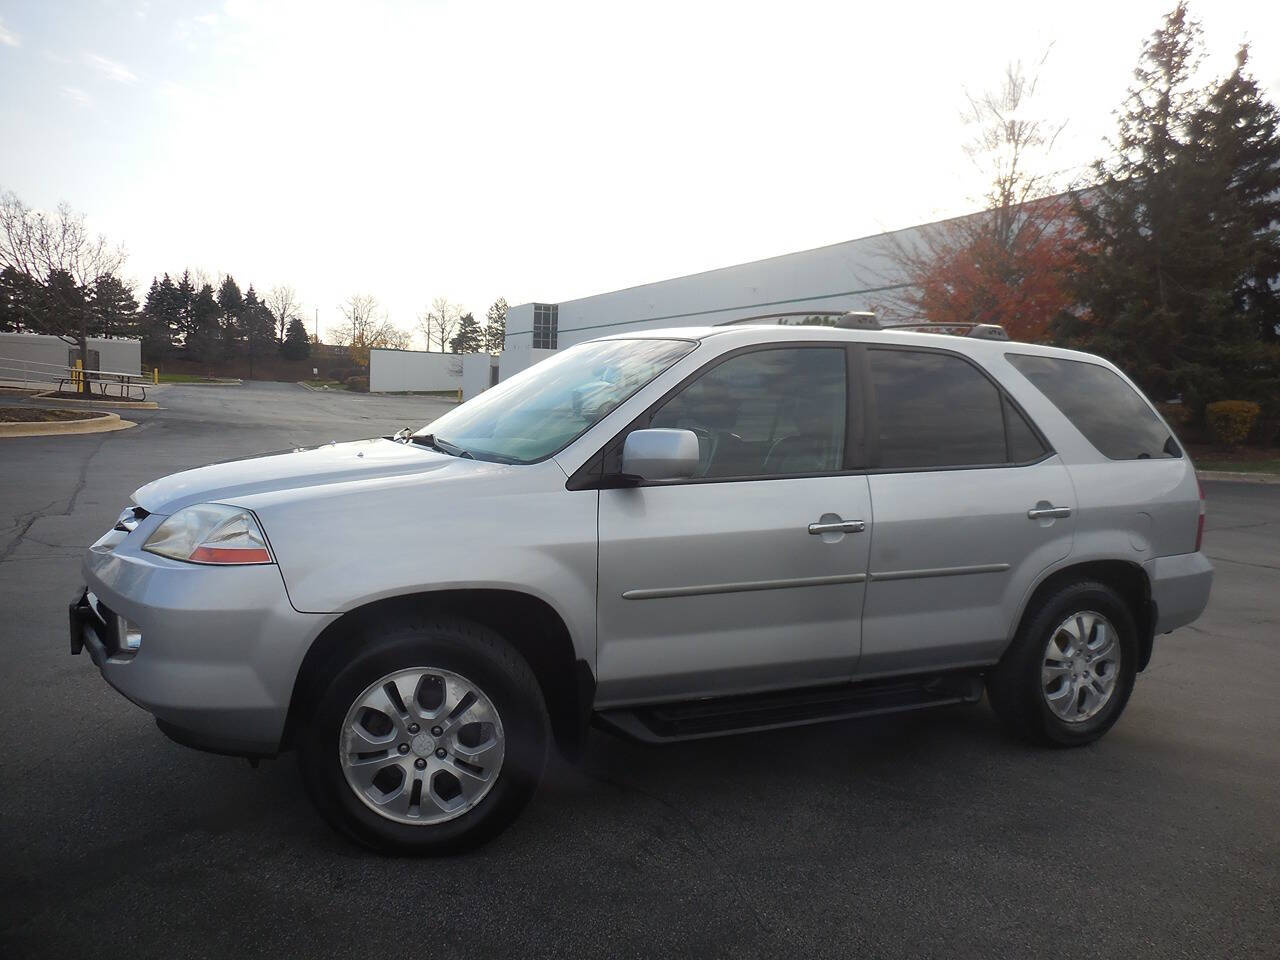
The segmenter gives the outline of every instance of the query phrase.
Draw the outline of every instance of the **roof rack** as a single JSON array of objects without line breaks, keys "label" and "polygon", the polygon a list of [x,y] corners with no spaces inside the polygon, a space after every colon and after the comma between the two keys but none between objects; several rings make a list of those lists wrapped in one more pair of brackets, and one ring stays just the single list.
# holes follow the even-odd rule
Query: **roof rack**
[{"label": "roof rack", "polygon": [[1010,337],[1002,326],[994,324],[925,322],[913,324],[893,325],[879,328],[892,331],[930,333],[1002,341],[1009,341]]},{"label": "roof rack", "polygon": [[841,314],[830,312],[799,312],[762,316],[730,321],[731,325],[748,324],[773,324],[793,326],[826,326],[840,329],[929,333],[1004,341],[1011,340],[1002,326],[993,324],[928,322],[900,324],[882,324],[871,311],[848,311]]}]

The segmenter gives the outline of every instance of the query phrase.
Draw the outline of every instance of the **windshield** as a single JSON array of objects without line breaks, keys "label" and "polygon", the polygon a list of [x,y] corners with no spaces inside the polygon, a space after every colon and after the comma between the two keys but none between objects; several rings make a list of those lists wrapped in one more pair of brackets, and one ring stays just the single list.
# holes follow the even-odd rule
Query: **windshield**
[{"label": "windshield", "polygon": [[535,462],[557,452],[621,404],[626,399],[693,349],[692,340],[623,339],[592,342],[572,347],[541,362],[463,404],[419,430],[415,437],[433,436],[435,443],[460,448],[475,458],[517,463]]}]

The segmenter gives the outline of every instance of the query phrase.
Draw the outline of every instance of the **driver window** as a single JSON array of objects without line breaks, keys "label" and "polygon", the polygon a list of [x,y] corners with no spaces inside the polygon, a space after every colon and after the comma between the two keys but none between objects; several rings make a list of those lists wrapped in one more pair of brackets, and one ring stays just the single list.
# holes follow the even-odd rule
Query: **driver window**
[{"label": "driver window", "polygon": [[688,429],[698,435],[701,463],[696,477],[714,478],[775,476],[831,472],[843,469],[846,408],[845,350],[838,347],[768,349],[741,354],[717,365],[663,405],[654,414],[649,426]]}]

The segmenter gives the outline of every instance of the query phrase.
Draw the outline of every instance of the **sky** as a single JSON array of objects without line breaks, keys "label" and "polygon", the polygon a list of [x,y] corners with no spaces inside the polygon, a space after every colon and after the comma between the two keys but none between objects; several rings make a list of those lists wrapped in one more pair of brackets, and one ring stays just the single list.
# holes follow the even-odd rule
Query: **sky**
[{"label": "sky", "polygon": [[[352,294],[374,294],[397,326],[411,330],[434,297],[443,296],[482,317],[492,300],[553,302],[822,245],[968,212],[980,206],[985,178],[963,152],[965,95],[997,88],[1007,62],[1043,63],[1034,111],[1067,124],[1044,168],[1069,181],[1103,151],[1143,43],[1174,0],[1118,0],[1049,4],[1017,2],[644,2],[302,2],[86,0],[0,0],[0,184],[37,208],[68,202],[130,253],[124,274],[142,296],[153,275],[191,268],[215,279],[230,272],[243,287],[291,286],[322,332],[340,323],[339,303]],[[1210,53],[1200,79],[1227,73],[1240,42],[1250,42],[1252,70],[1274,101],[1280,101],[1280,4],[1259,0],[1192,0]]]}]

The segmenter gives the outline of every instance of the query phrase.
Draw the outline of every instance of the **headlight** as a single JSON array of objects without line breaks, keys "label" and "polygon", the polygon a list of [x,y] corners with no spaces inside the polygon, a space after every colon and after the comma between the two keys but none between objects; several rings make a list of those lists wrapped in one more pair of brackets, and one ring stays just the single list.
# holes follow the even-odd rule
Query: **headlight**
[{"label": "headlight", "polygon": [[163,521],[144,543],[142,549],[163,556],[182,561],[223,565],[273,563],[272,558],[257,520],[250,511],[234,506],[210,503],[183,508]]}]

